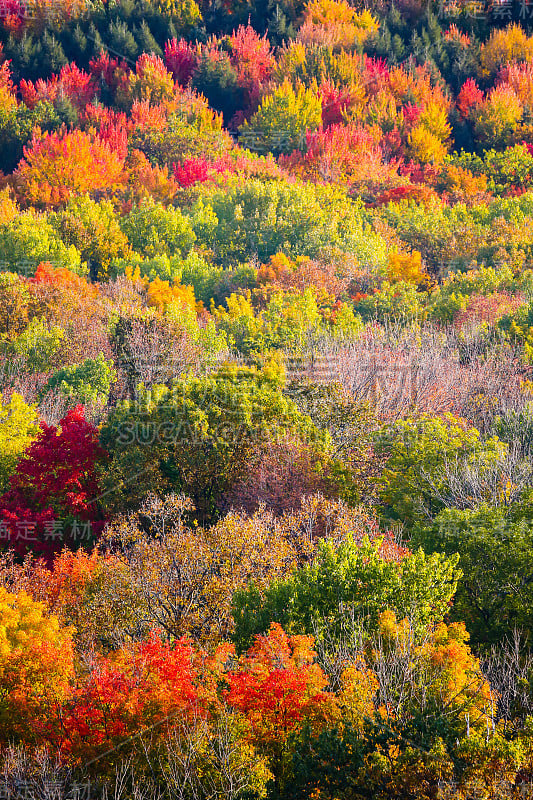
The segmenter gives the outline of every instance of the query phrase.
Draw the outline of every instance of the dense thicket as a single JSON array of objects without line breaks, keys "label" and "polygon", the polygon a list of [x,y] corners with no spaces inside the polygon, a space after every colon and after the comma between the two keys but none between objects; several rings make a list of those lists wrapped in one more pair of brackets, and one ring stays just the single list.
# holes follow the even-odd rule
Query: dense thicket
[{"label": "dense thicket", "polygon": [[0,18],[0,793],[71,800],[92,784],[95,797],[251,800],[374,800],[533,796],[533,40],[528,3],[418,2],[350,4],[344,0],[246,2],[41,0],[36,6],[5,0]]}]

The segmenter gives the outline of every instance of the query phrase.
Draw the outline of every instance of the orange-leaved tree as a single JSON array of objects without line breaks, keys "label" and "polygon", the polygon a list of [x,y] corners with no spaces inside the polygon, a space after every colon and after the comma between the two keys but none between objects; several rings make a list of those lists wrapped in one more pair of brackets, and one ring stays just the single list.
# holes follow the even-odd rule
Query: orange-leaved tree
[{"label": "orange-leaved tree", "polygon": [[188,714],[194,716],[198,709],[197,671],[194,662],[194,650],[186,639],[176,640],[172,646],[153,634],[147,640],[128,646],[95,661],[87,677],[82,681],[61,709],[61,713],[55,719],[51,717],[49,733],[52,742],[71,754],[73,761],[98,759],[98,770],[104,769],[107,763],[111,766],[135,745],[135,737],[147,728],[152,731],[155,741],[167,732],[178,719],[182,720]]},{"label": "orange-leaved tree", "polygon": [[26,592],[10,593],[4,587],[0,587],[0,689],[0,744],[21,739],[26,742],[35,741],[43,730],[44,723],[56,704],[62,702],[69,693],[69,685],[74,672],[71,630],[61,625],[57,617],[47,614],[45,604],[35,601]]},{"label": "orange-leaved tree", "polygon": [[306,636],[288,636],[278,623],[272,623],[268,634],[256,636],[254,645],[242,656],[236,669],[227,673],[228,689],[225,696],[229,705],[245,713],[251,725],[252,743],[266,754],[278,788],[282,786],[292,756],[291,735],[299,732],[306,723],[316,732],[336,717],[336,701],[334,695],[325,691],[328,681],[321,667],[315,661],[314,638]]},{"label": "orange-leaved tree", "polygon": [[56,207],[62,205],[72,196],[94,192],[110,194],[120,185],[123,175],[123,161],[117,153],[113,151],[108,143],[101,140],[98,136],[79,130],[68,132],[41,133],[40,128],[35,128],[31,145],[24,146],[24,156],[13,176],[13,180],[18,196],[23,204],[41,207]]},{"label": "orange-leaved tree", "polygon": [[414,251],[410,253],[404,252],[392,252],[389,254],[388,267],[388,278],[393,282],[403,281],[417,285],[424,283],[429,277],[423,267],[420,252]]}]

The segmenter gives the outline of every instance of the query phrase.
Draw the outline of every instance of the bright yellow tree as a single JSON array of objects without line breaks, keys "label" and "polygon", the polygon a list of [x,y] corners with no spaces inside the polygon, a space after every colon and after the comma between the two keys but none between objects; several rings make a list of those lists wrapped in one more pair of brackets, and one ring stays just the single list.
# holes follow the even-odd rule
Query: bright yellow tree
[{"label": "bright yellow tree", "polygon": [[4,402],[0,393],[0,492],[7,490],[9,478],[13,473],[18,462],[29,445],[37,435],[39,428],[36,406],[26,404],[22,396],[15,392],[8,401]]},{"label": "bright yellow tree", "polygon": [[0,586],[0,742],[4,743],[21,738],[28,742],[38,738],[41,729],[41,722],[50,712],[52,706],[66,697],[74,671],[72,633],[71,629],[62,627],[57,617],[47,614],[44,603],[34,601],[25,591],[13,594]]}]

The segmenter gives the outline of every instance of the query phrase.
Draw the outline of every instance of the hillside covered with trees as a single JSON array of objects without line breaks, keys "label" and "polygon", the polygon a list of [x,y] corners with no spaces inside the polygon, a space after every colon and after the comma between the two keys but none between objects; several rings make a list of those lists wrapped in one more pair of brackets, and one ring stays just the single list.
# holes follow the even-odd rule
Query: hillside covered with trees
[{"label": "hillside covered with trees", "polygon": [[199,0],[4,0],[0,6],[0,798],[43,800],[508,800],[533,797],[533,5],[527,0],[397,0]]}]

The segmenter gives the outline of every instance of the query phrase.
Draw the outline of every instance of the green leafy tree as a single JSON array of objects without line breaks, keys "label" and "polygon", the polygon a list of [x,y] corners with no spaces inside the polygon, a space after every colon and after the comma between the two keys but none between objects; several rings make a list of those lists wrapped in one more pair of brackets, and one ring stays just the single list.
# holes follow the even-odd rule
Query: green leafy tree
[{"label": "green leafy tree", "polygon": [[293,350],[301,348],[312,333],[319,330],[321,319],[315,293],[309,288],[301,293],[276,292],[270,298],[265,309],[256,313],[251,301],[250,292],[245,296],[238,294],[232,294],[226,299],[227,309],[219,308],[215,311],[218,327],[227,333],[238,349],[245,354],[255,353],[270,349],[283,347]]},{"label": "green leafy tree", "polygon": [[510,86],[502,85],[493,88],[486,99],[473,111],[474,121],[474,133],[483,145],[490,147],[502,148],[511,143],[510,139],[522,118],[523,110],[520,100],[515,92]]},{"label": "green leafy tree", "polygon": [[257,270],[253,264],[242,264],[232,268],[225,269],[219,265],[210,263],[196,252],[192,251],[182,263],[181,283],[193,286],[196,298],[203,302],[205,306],[209,307],[212,299],[218,305],[233,292],[242,289],[246,290],[255,288],[257,284]]},{"label": "green leafy tree", "polygon": [[372,230],[362,203],[351,201],[343,192],[328,186],[277,180],[265,181],[251,179],[244,182],[235,180],[223,189],[217,188],[205,192],[192,211],[192,223],[200,245],[213,251],[215,260],[225,266],[246,262],[255,257],[263,264],[279,252],[292,257],[303,256],[316,257],[324,250],[336,248],[340,251],[354,253],[367,267],[376,267],[387,262],[387,247],[384,239]]},{"label": "green leafy tree", "polygon": [[413,285],[403,281],[393,284],[385,280],[377,293],[371,294],[357,302],[355,307],[357,311],[365,321],[376,320],[383,322],[390,320],[424,319],[425,311],[422,305],[422,301],[425,295]]},{"label": "green leafy tree", "polygon": [[121,230],[111,202],[107,199],[96,202],[87,196],[72,198],[63,211],[50,215],[49,221],[56,229],[67,246],[73,245],[87,264],[92,278],[107,278],[112,259],[126,256],[130,249],[126,235]]},{"label": "green leafy tree", "polygon": [[49,262],[58,267],[65,267],[78,274],[84,274],[80,254],[74,245],[67,246],[62,241],[59,234],[49,222],[42,216],[32,211],[28,211],[17,215],[11,222],[0,226],[0,263],[3,269],[29,277],[33,275],[40,262]]},{"label": "green leafy tree", "polygon": [[23,102],[11,108],[5,107],[0,108],[0,168],[7,174],[13,171],[23,156],[23,148],[31,140],[33,130],[37,125],[42,131],[50,131],[57,130],[63,122],[73,122],[77,120],[67,119],[60,108],[53,107],[51,102],[40,101],[31,110]]},{"label": "green leafy tree", "polygon": [[518,187],[530,190],[533,186],[533,156],[525,145],[518,144],[507,148],[502,152],[491,150],[484,153],[484,170],[489,180],[489,188],[499,194],[503,194],[511,187]]},{"label": "green leafy tree", "polygon": [[58,366],[61,362],[62,345],[65,339],[65,330],[57,325],[50,325],[44,317],[34,317],[23,332],[9,345],[8,351],[21,357],[24,361],[27,370],[31,372],[43,372]]},{"label": "green leafy tree", "polygon": [[512,634],[515,628],[521,631],[526,642],[531,646],[531,632],[533,628],[533,510],[530,503],[518,503],[506,508],[495,508],[485,503],[475,510],[444,509],[431,524],[415,531],[415,539],[428,552],[458,553],[462,572],[452,612],[455,619],[463,620],[476,643],[495,643]]},{"label": "green leafy tree", "polygon": [[415,553],[406,553],[400,558],[385,558],[381,550],[382,540],[370,542],[368,538],[359,543],[350,535],[339,544],[324,539],[319,542],[317,555],[312,563],[298,568],[289,579],[273,582],[263,595],[253,584],[245,591],[234,595],[235,642],[239,649],[245,649],[256,634],[267,631],[271,622],[279,622],[287,632],[295,634],[315,634],[326,629],[329,636],[341,635],[348,614],[352,614],[368,632],[376,629],[380,612],[390,608],[402,617],[408,616],[419,633],[429,624],[442,620],[455,591],[460,572],[456,568],[458,557],[438,554],[426,556],[421,548]]},{"label": "green leafy tree", "polygon": [[[208,154],[213,160],[233,149],[233,141],[230,135],[221,128],[221,117],[207,110],[206,100],[189,95],[183,108],[188,114],[178,113],[171,114],[168,119],[168,124],[164,129],[138,126],[132,133],[130,139],[132,147],[141,150],[152,161],[163,167],[173,163],[179,163],[191,157],[199,157],[206,158]],[[198,111],[198,105],[203,105],[204,109],[196,115],[194,111],[194,105]]]},{"label": "green leafy tree", "polygon": [[170,258],[166,255],[159,255],[148,258],[144,258],[140,255],[136,253],[127,258],[114,258],[110,266],[109,273],[114,277],[125,274],[130,270],[134,273],[138,268],[140,276],[152,281],[158,278],[163,281],[167,281],[171,283],[175,281],[179,283],[181,278],[183,261],[180,256],[174,256]]},{"label": "green leafy tree", "polygon": [[167,208],[151,200],[144,201],[121,220],[121,227],[133,249],[137,252],[149,257],[164,255],[180,255],[185,256],[190,250],[196,238],[188,219],[176,208]]},{"label": "green leafy tree", "polygon": [[495,437],[482,442],[478,429],[468,428],[464,422],[449,413],[437,418],[426,414],[416,419],[403,420],[384,428],[377,434],[375,444],[377,455],[387,457],[387,461],[378,482],[382,512],[387,517],[402,521],[410,527],[414,522],[432,520],[444,507],[444,497],[453,499],[453,489],[450,484],[449,474],[459,465],[476,466],[482,474],[484,466],[489,468],[506,453],[506,446]]},{"label": "green leafy tree", "polygon": [[323,441],[325,447],[329,438],[318,431],[309,418],[299,413],[294,403],[283,395],[277,373],[267,369],[260,372],[252,368],[226,367],[207,377],[186,377],[175,382],[171,388],[161,385],[148,391],[141,387],[136,401],[123,402],[111,413],[101,432],[102,444],[114,457],[105,478],[109,490],[108,501],[114,508],[135,507],[149,490],[158,492],[179,491],[192,498],[201,516],[207,519],[216,515],[217,507],[223,496],[245,472],[248,458],[254,447],[284,433],[295,432],[303,439]]},{"label": "green leafy tree", "polygon": [[506,314],[497,322],[497,329],[502,332],[512,341],[520,343],[523,347],[525,359],[529,363],[533,362],[533,304],[526,301],[513,313]]},{"label": "green leafy tree", "polygon": [[41,393],[42,398],[49,392],[56,389],[75,404],[85,404],[106,403],[111,386],[117,380],[117,374],[112,361],[105,359],[103,354],[99,354],[96,359],[86,359],[82,364],[67,366],[55,371],[48,380]]}]

